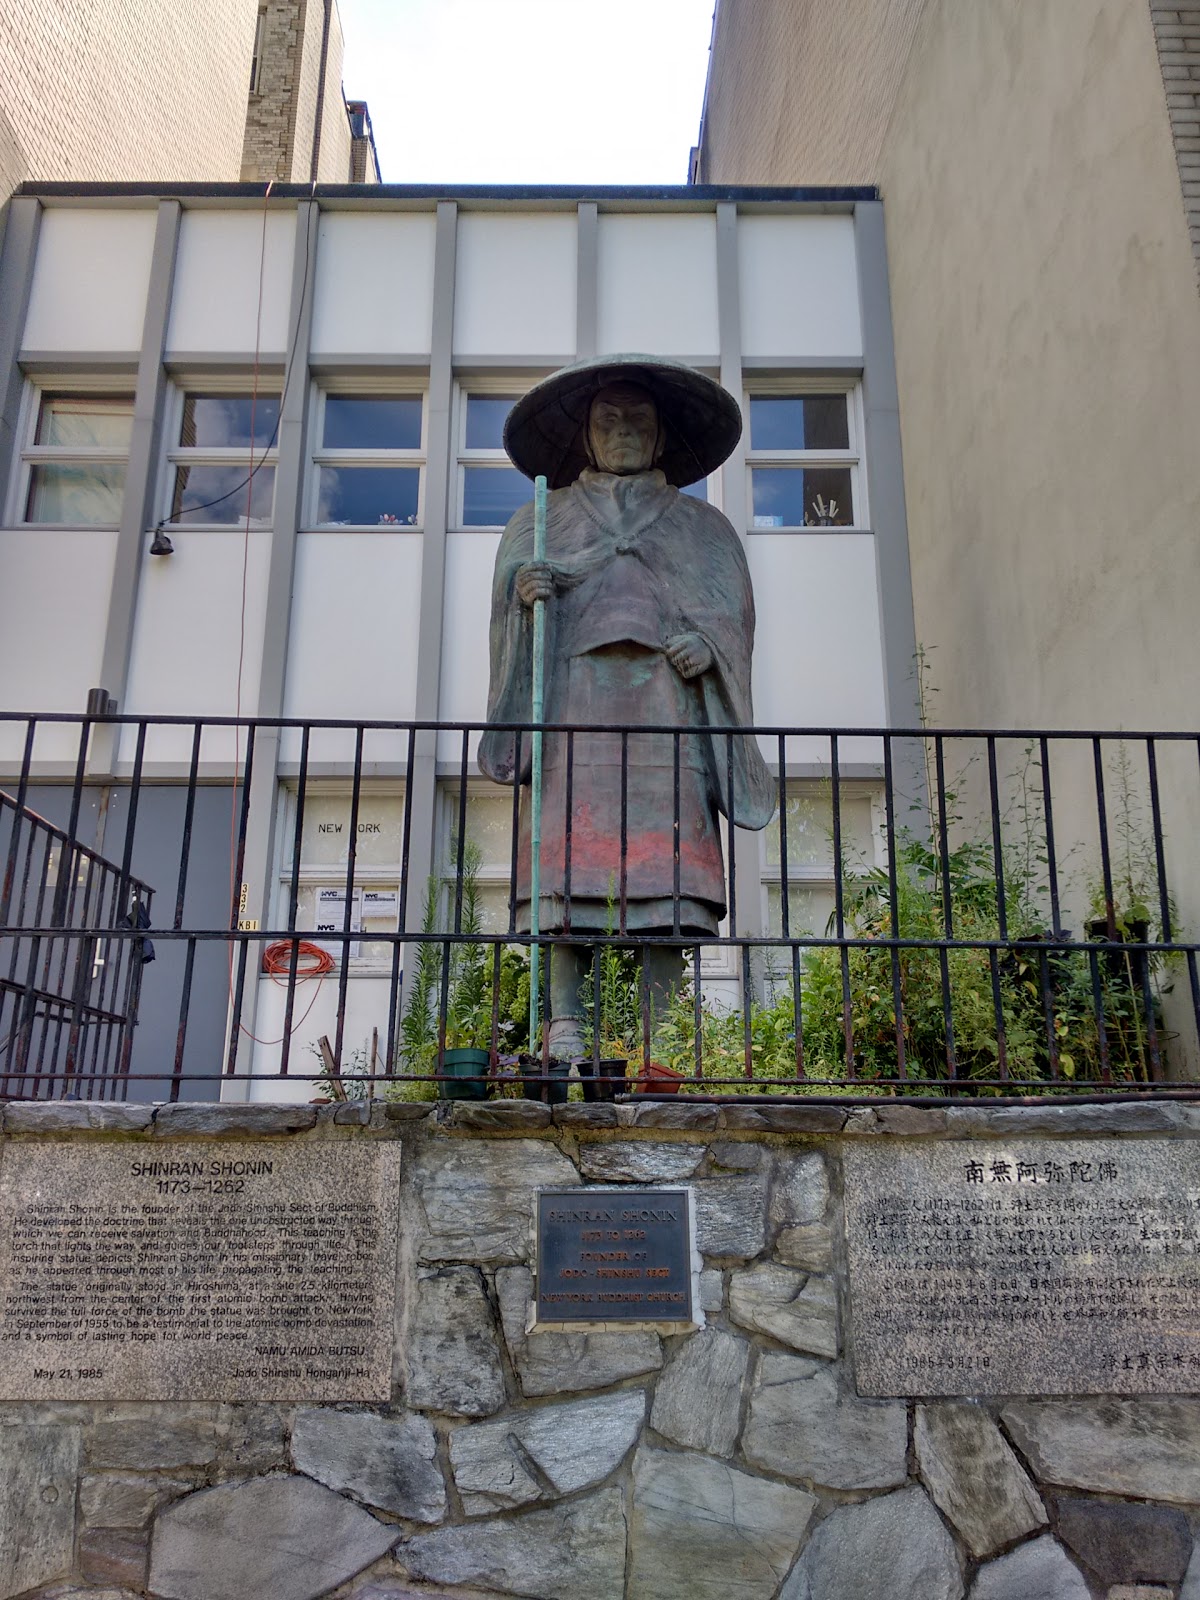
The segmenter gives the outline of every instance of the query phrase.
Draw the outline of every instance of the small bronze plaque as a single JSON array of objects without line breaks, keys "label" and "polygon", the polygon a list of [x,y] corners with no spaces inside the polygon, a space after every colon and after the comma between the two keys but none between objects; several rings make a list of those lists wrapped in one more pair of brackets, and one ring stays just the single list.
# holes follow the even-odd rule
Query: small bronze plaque
[{"label": "small bronze plaque", "polygon": [[542,1190],[537,1197],[537,1322],[689,1322],[693,1321],[691,1195],[687,1189]]}]

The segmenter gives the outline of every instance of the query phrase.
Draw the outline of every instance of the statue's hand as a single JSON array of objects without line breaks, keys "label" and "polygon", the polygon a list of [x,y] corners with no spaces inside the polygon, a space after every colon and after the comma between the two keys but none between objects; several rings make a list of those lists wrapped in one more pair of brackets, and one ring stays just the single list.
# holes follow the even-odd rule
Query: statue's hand
[{"label": "statue's hand", "polygon": [[712,649],[700,634],[692,632],[672,636],[664,647],[667,658],[684,679],[694,678],[709,670],[715,662]]},{"label": "statue's hand", "polygon": [[552,597],[555,591],[555,577],[554,570],[550,563],[543,561],[526,563],[517,570],[515,577],[516,592],[524,605],[531,608],[537,600],[547,601]]}]

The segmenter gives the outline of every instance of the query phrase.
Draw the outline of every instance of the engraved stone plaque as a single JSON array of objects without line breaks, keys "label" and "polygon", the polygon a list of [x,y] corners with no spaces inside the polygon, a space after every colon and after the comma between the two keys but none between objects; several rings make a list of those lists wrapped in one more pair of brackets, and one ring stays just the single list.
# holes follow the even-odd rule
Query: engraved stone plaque
[{"label": "engraved stone plaque", "polygon": [[692,1233],[688,1189],[625,1189],[539,1191],[537,1211],[537,1283],[536,1316],[538,1323],[585,1322],[692,1322]]},{"label": "engraved stone plaque", "polygon": [[0,1399],[386,1401],[390,1399],[397,1244],[400,1145],[385,1143],[253,1141],[8,1145],[0,1159]]},{"label": "engraved stone plaque", "polygon": [[1200,1142],[1112,1139],[850,1147],[845,1152],[846,1220],[857,1388],[862,1396],[1193,1393],[1200,1385]]}]

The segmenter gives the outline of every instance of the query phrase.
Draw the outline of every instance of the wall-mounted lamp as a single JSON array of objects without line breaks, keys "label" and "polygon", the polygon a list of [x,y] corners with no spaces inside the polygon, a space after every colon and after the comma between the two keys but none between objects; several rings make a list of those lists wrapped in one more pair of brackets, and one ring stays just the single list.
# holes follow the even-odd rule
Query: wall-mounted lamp
[{"label": "wall-mounted lamp", "polygon": [[156,556],[170,555],[174,553],[174,544],[160,527],[155,529],[153,539],[149,549],[150,554]]}]

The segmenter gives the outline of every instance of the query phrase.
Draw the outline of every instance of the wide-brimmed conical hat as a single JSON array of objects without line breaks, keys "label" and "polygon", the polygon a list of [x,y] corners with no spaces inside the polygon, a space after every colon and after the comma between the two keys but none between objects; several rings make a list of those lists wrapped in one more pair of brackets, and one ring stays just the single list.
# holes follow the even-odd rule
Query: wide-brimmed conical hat
[{"label": "wide-brimmed conical hat", "polygon": [[617,382],[638,383],[654,396],[666,437],[665,448],[657,464],[671,484],[681,487],[704,478],[729,457],[741,434],[742,420],[736,400],[717,382],[689,367],[666,358],[640,354],[621,354],[594,358],[556,372],[529,391],[511,410],[504,428],[504,447],[515,466],[531,478],[544,474],[551,489],[569,486],[590,463],[585,448],[584,433],[591,401],[601,389]]}]

